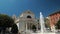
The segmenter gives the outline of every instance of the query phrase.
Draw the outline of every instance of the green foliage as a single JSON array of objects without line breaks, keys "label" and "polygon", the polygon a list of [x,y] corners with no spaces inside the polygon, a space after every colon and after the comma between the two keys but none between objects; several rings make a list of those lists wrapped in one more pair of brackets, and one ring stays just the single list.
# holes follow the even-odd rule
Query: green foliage
[{"label": "green foliage", "polygon": [[55,27],[56,25],[56,29],[60,29],[60,20],[56,23]]},{"label": "green foliage", "polygon": [[13,24],[11,31],[13,33],[18,33],[18,28],[16,24]]},{"label": "green foliage", "polygon": [[36,29],[36,26],[34,25],[33,24],[32,29]]},{"label": "green foliage", "polygon": [[32,25],[32,29],[35,33],[36,31],[36,26],[34,25]]},{"label": "green foliage", "polygon": [[3,14],[0,14],[0,27],[11,27],[13,25],[14,21],[12,18],[7,15]]},{"label": "green foliage", "polygon": [[3,29],[3,33],[5,33],[6,28],[12,27],[12,31],[10,32],[17,33],[18,32],[18,28],[16,24],[15,24],[13,19],[9,16],[4,14],[0,14],[0,33]]},{"label": "green foliage", "polygon": [[45,20],[45,26],[46,28],[50,28],[50,26],[49,19],[45,19],[44,22]]}]

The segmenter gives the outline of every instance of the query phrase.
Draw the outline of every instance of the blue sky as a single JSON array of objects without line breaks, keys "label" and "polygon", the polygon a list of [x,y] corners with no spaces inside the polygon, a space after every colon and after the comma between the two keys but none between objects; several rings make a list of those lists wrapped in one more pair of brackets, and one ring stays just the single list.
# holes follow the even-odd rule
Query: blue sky
[{"label": "blue sky", "polygon": [[53,12],[58,11],[56,10],[60,10],[60,0],[0,0],[0,13],[2,14],[6,14],[10,16],[12,16],[14,13],[17,17],[18,16],[23,12],[26,10],[30,10],[37,16],[35,17],[39,17],[39,12],[42,12],[44,16],[45,17],[52,13]]}]

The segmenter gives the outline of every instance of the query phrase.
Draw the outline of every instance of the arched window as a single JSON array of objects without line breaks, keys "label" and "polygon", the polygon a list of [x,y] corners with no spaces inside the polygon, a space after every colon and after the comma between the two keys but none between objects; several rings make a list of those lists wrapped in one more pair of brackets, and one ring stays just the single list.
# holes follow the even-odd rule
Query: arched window
[{"label": "arched window", "polygon": [[28,14],[27,18],[31,18],[30,14],[29,16]]}]

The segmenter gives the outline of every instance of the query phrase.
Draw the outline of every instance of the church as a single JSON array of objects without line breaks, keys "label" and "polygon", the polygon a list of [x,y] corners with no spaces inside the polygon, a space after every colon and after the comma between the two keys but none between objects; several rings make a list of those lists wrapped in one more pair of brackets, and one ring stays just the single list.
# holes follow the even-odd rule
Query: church
[{"label": "church", "polygon": [[35,17],[34,13],[32,11],[28,10],[26,11],[24,11],[18,18],[14,15],[13,14],[13,18],[18,27],[19,31],[20,32],[28,30],[29,31],[35,31],[40,30],[40,28],[39,19]]}]

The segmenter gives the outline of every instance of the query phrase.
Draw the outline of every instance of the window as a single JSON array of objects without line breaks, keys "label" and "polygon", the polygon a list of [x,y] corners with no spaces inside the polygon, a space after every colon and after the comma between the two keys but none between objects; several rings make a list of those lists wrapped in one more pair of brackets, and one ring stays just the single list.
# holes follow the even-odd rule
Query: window
[{"label": "window", "polygon": [[31,18],[30,14],[29,16],[28,14],[27,18]]}]

